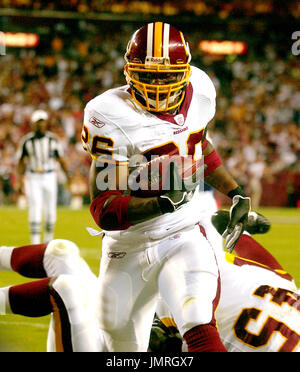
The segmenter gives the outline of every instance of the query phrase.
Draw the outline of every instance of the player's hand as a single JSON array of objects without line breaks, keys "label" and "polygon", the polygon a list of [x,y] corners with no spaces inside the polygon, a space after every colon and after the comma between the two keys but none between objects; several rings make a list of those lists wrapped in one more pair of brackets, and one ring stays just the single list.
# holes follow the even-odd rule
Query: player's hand
[{"label": "player's hand", "polygon": [[225,238],[225,246],[231,253],[235,245],[243,232],[245,228],[245,225],[248,219],[248,214],[251,208],[251,201],[249,197],[244,197],[240,195],[235,195],[232,200],[234,200],[230,209],[230,218],[227,227],[222,236]]},{"label": "player's hand", "polygon": [[183,205],[190,201],[198,184],[193,183],[194,186],[187,189],[184,184],[183,179],[180,177],[177,166],[174,162],[171,162],[169,166],[169,172],[170,186],[169,191],[158,197],[158,201],[161,209],[163,213],[168,213],[173,212],[180,208]]}]

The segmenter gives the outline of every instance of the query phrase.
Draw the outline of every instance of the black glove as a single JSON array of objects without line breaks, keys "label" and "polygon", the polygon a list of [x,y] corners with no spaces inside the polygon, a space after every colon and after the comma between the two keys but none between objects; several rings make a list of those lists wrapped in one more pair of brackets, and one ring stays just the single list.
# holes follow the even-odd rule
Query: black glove
[{"label": "black glove", "polygon": [[222,236],[225,238],[225,246],[231,253],[234,247],[244,230],[248,219],[248,214],[251,208],[251,201],[249,197],[244,197],[240,195],[235,195],[232,200],[233,201],[232,205],[230,209],[230,218],[227,227]]},{"label": "black glove", "polygon": [[[163,194],[158,197],[158,202],[160,206],[162,213],[170,213],[175,211],[179,208],[186,203],[190,201],[198,184],[199,183],[193,182],[187,182],[187,186],[186,188],[185,183],[182,178],[179,174],[177,165],[173,162],[170,162],[169,168],[170,190]],[[195,177],[194,175],[190,178]]]}]

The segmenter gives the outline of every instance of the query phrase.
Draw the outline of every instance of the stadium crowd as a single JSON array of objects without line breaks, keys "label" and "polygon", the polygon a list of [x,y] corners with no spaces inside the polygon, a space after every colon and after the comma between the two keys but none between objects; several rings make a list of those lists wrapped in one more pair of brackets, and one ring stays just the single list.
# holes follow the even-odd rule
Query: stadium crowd
[{"label": "stadium crowd", "polygon": [[160,2],[160,0],[145,0],[141,1],[129,0],[113,1],[115,0],[50,0],[46,2],[39,0],[0,0],[0,7],[30,10],[39,10],[72,11],[82,13],[91,12],[102,12],[127,13],[161,14],[170,15],[187,13],[199,15],[208,14],[216,14],[222,17],[238,14],[243,14],[249,16],[257,14],[290,14],[297,18],[300,14],[300,8],[298,0],[290,0],[286,3],[279,0],[264,0],[249,2],[241,0],[222,1],[218,0],[177,0]]},{"label": "stadium crowd", "polygon": [[[82,148],[80,140],[84,106],[88,100],[107,89],[125,83],[123,72],[123,60],[124,48],[131,32],[102,35],[101,40],[94,38],[73,41],[68,45],[62,45],[63,41],[59,38],[53,39],[51,52],[37,53],[33,50],[18,50],[0,57],[0,204],[16,202],[18,195],[16,187],[15,164],[17,150],[22,136],[29,131],[31,112],[37,108],[46,109],[50,114],[50,129],[59,136],[64,145],[66,159],[72,179],[71,194],[77,196],[88,196],[87,176],[90,160]],[[217,110],[216,115],[210,127],[210,135],[223,160],[234,176],[246,189],[252,195],[254,206],[259,205],[262,191],[261,186],[262,179],[274,180],[282,172],[288,169],[300,172],[300,97],[299,86],[300,76],[299,59],[290,53],[283,59],[279,54],[275,45],[269,44],[264,47],[264,56],[256,56],[254,52],[238,57],[217,59],[208,55],[200,55],[197,50],[198,35],[188,34],[193,54],[192,63],[208,72],[215,84],[217,91]],[[66,204],[68,198],[60,201]]]}]

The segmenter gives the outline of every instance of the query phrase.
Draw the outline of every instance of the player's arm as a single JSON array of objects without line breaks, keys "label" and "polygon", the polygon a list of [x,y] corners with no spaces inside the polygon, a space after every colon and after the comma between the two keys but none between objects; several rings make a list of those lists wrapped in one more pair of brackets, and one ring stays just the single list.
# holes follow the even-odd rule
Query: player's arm
[{"label": "player's arm", "polygon": [[240,187],[224,166],[219,156],[211,143],[208,140],[206,146],[203,151],[205,167],[204,179],[205,183],[231,198],[232,200],[232,205],[230,211],[230,217],[228,225],[223,235],[226,238],[225,243],[226,248],[228,248],[231,252],[242,233],[250,211],[250,198],[246,196],[242,189]]},{"label": "player's arm", "polygon": [[[128,166],[122,163],[108,167],[101,163],[93,160],[90,170],[89,178],[90,188],[91,208],[90,206],[91,213],[97,225],[106,230],[121,230],[126,229],[131,226],[162,214],[157,198],[158,197],[140,198],[128,195],[125,191],[121,191],[120,185],[127,185],[128,173]],[[106,187],[102,187],[105,183]]]},{"label": "player's arm", "polygon": [[89,178],[91,203],[90,210],[93,217],[98,226],[106,230],[125,230],[131,226],[148,220],[166,213],[171,213],[188,201],[187,193],[179,190],[166,192],[163,196],[147,197],[138,197],[128,194],[127,190],[128,178],[128,167],[122,163],[111,166],[109,168],[94,160],[91,166]]},{"label": "player's arm", "polygon": [[20,154],[18,159],[16,168],[17,172],[17,178],[18,188],[19,192],[23,193],[24,191],[24,182],[26,169],[28,162],[28,155],[25,146],[23,145],[22,147],[21,154]]},{"label": "player's arm", "polygon": [[65,175],[67,179],[67,185],[70,186],[70,182],[71,182],[70,176],[68,172],[68,168],[66,163],[64,159],[60,156],[56,158],[61,167],[61,168],[65,174]]},{"label": "player's arm", "polygon": [[18,173],[17,184],[18,185],[17,187],[19,192],[22,193],[24,192],[24,186],[25,182],[24,179],[25,177],[26,163],[25,159],[21,159],[18,161],[17,168],[17,175]]},{"label": "player's arm", "polygon": [[64,157],[64,152],[62,147],[58,140],[55,141],[55,146],[54,155],[56,160],[59,164],[67,179],[67,185],[70,186],[71,179],[69,174],[67,164]]},{"label": "player's arm", "polygon": [[223,164],[212,144],[208,140],[206,146],[203,152],[204,158],[204,162],[206,166],[204,177],[205,183],[219,191],[225,195],[227,195],[232,191],[238,188],[239,185],[237,183],[229,173]]}]

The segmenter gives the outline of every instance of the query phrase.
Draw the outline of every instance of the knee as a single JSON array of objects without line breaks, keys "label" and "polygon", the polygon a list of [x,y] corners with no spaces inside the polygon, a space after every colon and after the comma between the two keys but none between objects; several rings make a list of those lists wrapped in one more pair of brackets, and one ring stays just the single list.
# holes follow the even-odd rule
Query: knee
[{"label": "knee", "polygon": [[[54,298],[57,299],[57,293],[60,298],[65,308],[69,310],[75,308],[82,306],[87,302],[86,294],[87,292],[83,282],[80,279],[80,278],[73,275],[61,274],[51,280],[50,285],[50,290]],[[59,307],[59,300],[57,304]]]},{"label": "knee", "polygon": [[54,239],[48,243],[46,250],[46,254],[49,254],[60,257],[72,255],[78,256],[79,254],[79,249],[76,244],[71,241],[63,239]]},{"label": "knee", "polygon": [[44,254],[43,263],[47,276],[57,276],[61,274],[79,275],[83,277],[91,277],[92,273],[88,265],[80,255],[79,249],[76,244],[68,240],[55,239],[57,240],[53,240],[48,244]]}]

